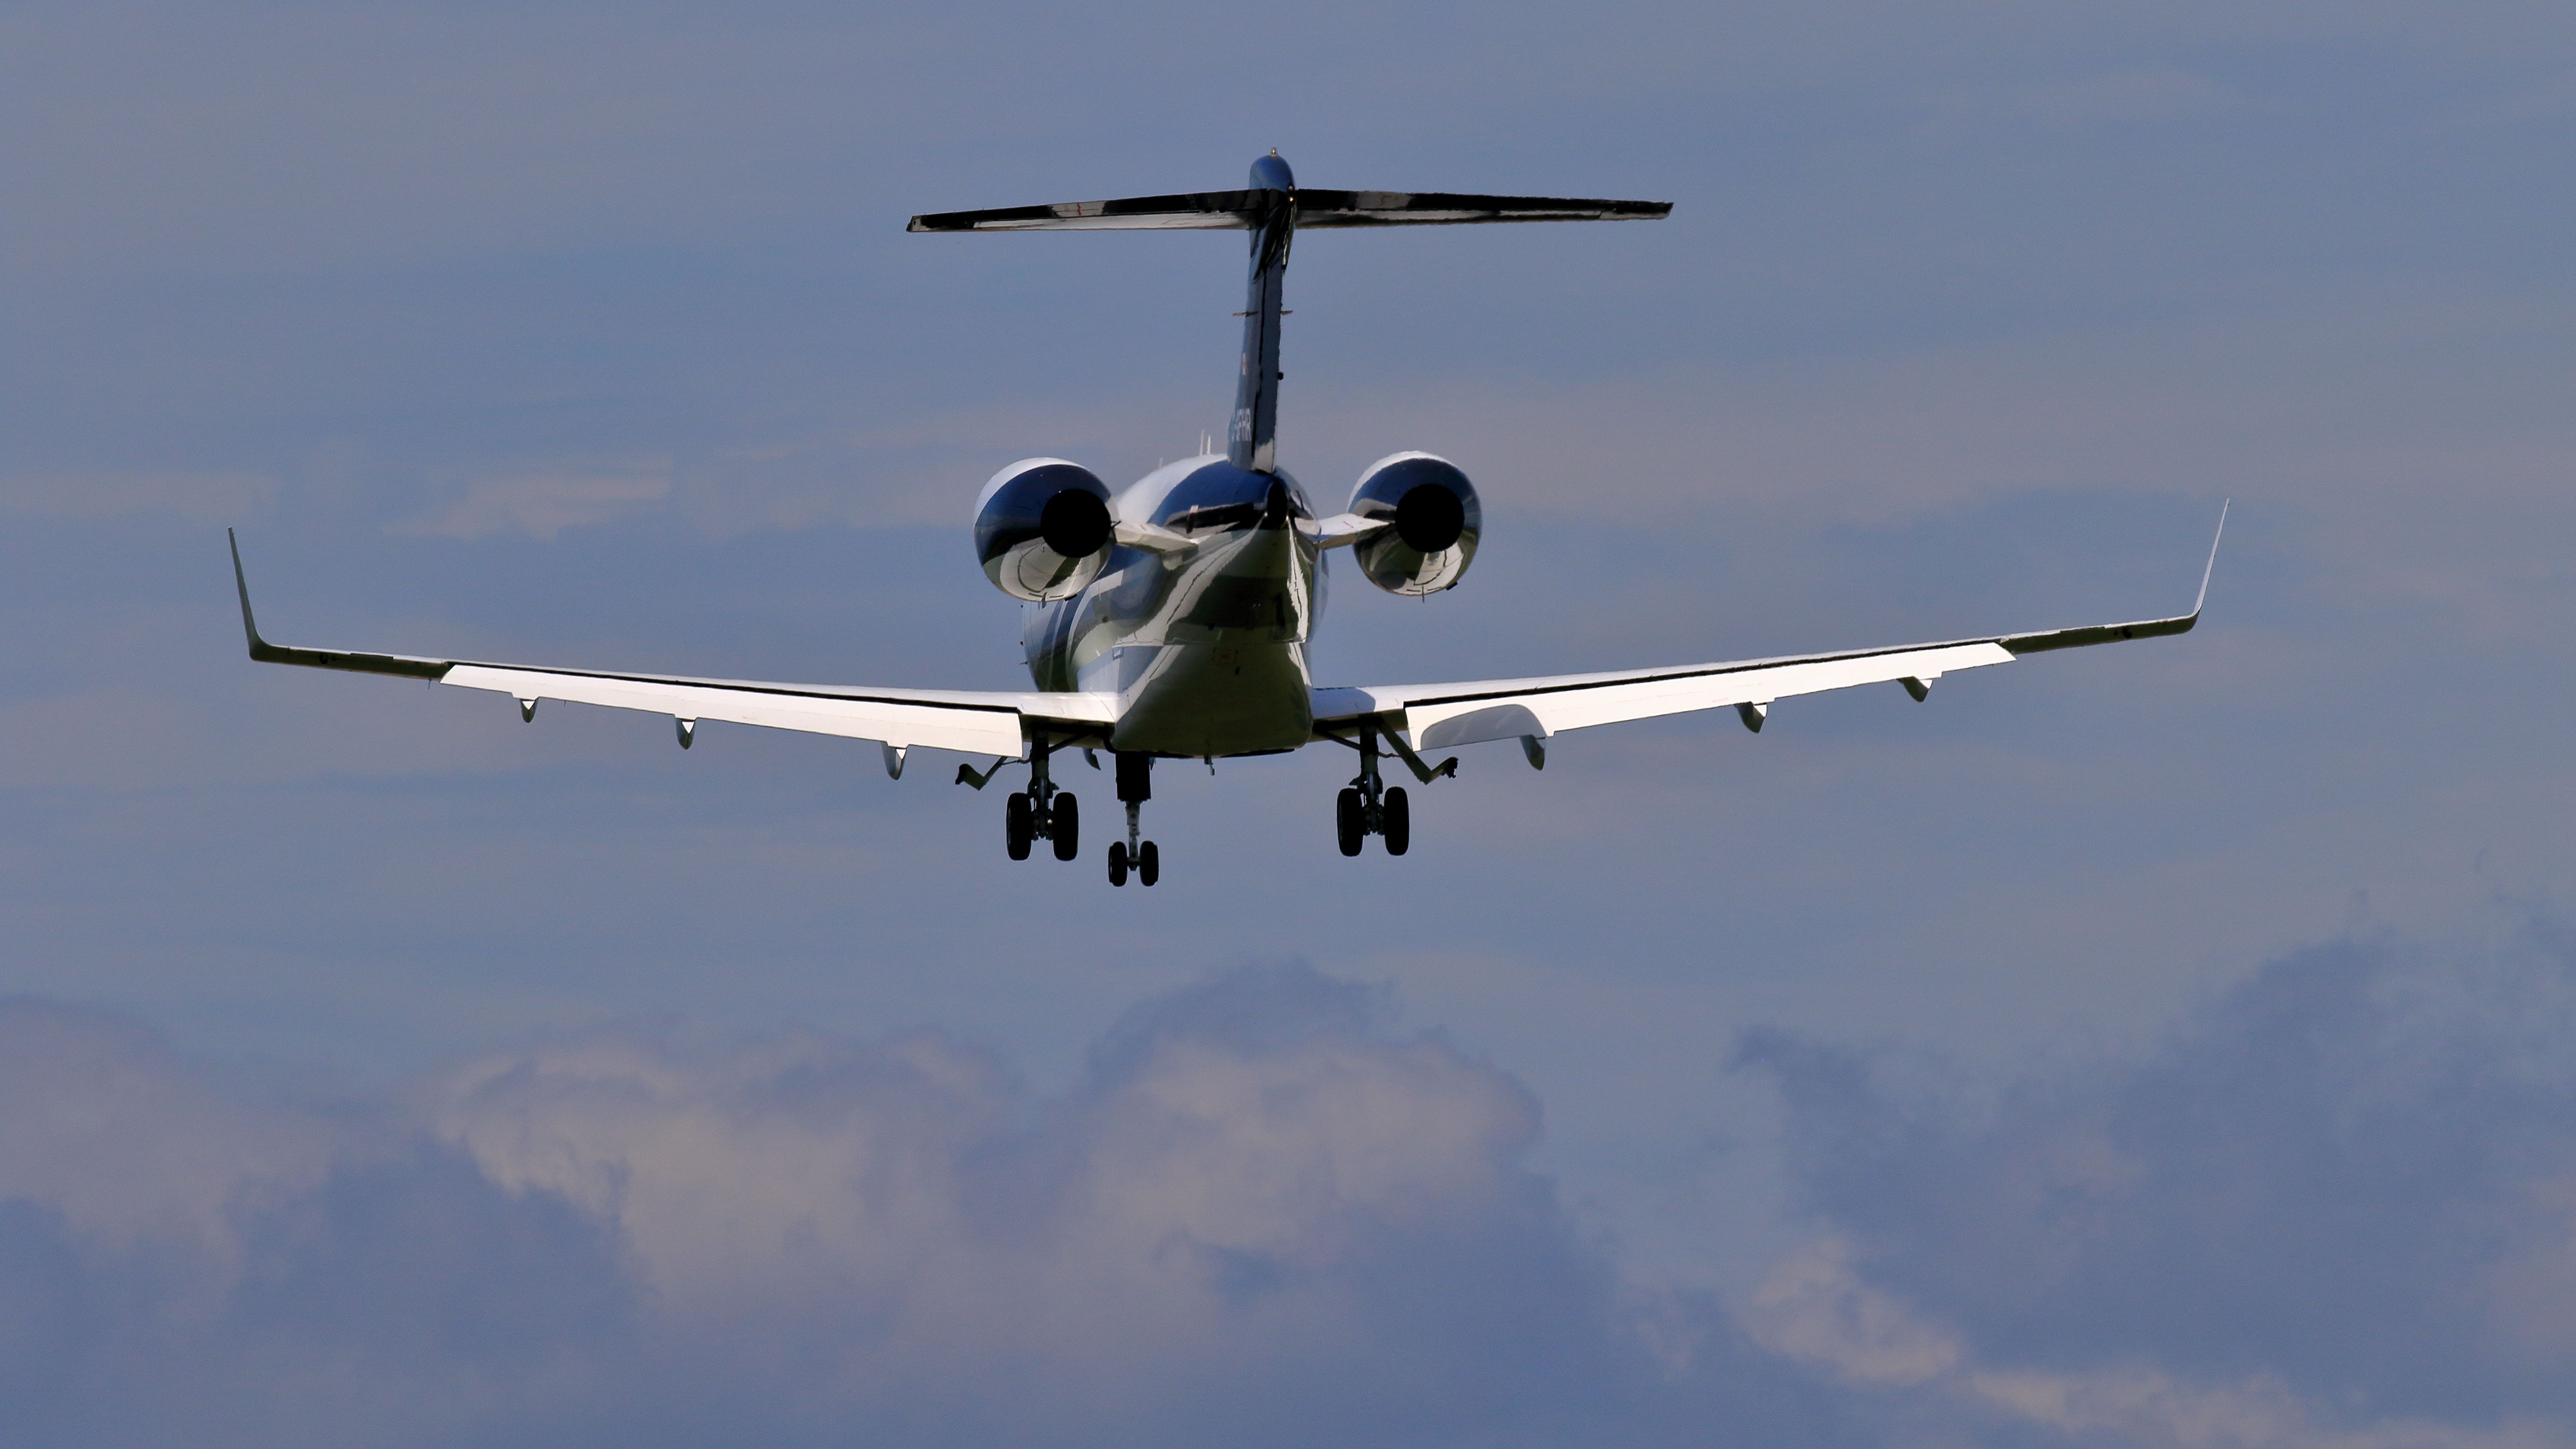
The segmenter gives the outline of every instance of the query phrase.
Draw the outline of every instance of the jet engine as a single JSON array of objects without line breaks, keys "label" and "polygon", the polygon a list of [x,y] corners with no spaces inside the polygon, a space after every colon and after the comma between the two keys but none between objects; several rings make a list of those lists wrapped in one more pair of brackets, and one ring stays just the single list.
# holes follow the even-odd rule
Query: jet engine
[{"label": "jet engine", "polygon": [[1017,461],[991,478],[979,496],[973,531],[979,559],[990,580],[1004,592],[1023,601],[1042,602],[1070,597],[1097,577],[1108,560],[1115,539],[1109,489],[1096,475],[1074,463],[1052,457]]},{"label": "jet engine", "polygon": [[1451,588],[1463,577],[1476,551],[1481,525],[1481,510],[1476,491],[1463,472],[1443,458],[1413,450],[1390,456],[1366,469],[1352,493],[1348,511],[1369,519],[1389,519],[1391,524],[1353,545],[1356,564],[1373,585],[1398,595],[1421,596]]}]

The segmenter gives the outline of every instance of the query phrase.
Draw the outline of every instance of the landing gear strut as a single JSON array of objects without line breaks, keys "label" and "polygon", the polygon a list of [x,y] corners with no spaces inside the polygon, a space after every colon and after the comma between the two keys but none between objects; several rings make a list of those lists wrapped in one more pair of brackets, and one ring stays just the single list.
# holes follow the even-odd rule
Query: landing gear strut
[{"label": "landing gear strut", "polygon": [[1378,734],[1374,728],[1364,728],[1358,746],[1361,759],[1361,773],[1337,796],[1336,821],[1338,845],[1343,856],[1360,855],[1366,835],[1379,834],[1389,855],[1402,856],[1409,848],[1409,797],[1402,787],[1384,787],[1379,767]]},{"label": "landing gear strut", "polygon": [[1158,847],[1151,841],[1139,841],[1141,805],[1150,798],[1150,774],[1153,758],[1149,754],[1114,753],[1118,799],[1125,805],[1127,840],[1110,844],[1108,855],[1108,874],[1112,886],[1123,886],[1132,867],[1141,886],[1152,887],[1159,877]]},{"label": "landing gear strut", "polygon": [[1061,861],[1072,861],[1079,852],[1079,804],[1073,795],[1054,786],[1049,775],[1050,743],[1041,740],[1034,746],[1030,761],[1031,777],[1028,788],[1006,798],[1006,848],[1011,860],[1027,860],[1035,838],[1051,840],[1054,856]]}]

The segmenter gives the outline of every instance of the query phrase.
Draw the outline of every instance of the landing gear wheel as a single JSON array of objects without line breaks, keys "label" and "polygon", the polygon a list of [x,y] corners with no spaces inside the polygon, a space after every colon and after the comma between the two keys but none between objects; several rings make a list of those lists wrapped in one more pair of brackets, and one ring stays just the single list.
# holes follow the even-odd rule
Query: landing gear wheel
[{"label": "landing gear wheel", "polygon": [[1107,866],[1110,883],[1115,887],[1123,887],[1126,882],[1129,870],[1128,852],[1125,842],[1113,842],[1107,853]]},{"label": "landing gear wheel", "polygon": [[1077,857],[1079,824],[1078,803],[1070,792],[1058,792],[1050,812],[1051,829],[1050,834],[1055,858],[1060,861],[1072,861]]},{"label": "landing gear wheel", "polygon": [[1406,791],[1401,786],[1388,789],[1383,797],[1381,834],[1386,852],[1391,856],[1403,856],[1409,847],[1409,804]]},{"label": "landing gear wheel", "polygon": [[1150,888],[1157,882],[1159,871],[1158,851],[1154,842],[1146,841],[1139,846],[1136,859],[1136,872],[1140,885]]},{"label": "landing gear wheel", "polygon": [[1025,794],[1014,793],[1006,800],[1006,841],[1009,857],[1013,860],[1024,860],[1029,857],[1033,835],[1032,811],[1029,799]]},{"label": "landing gear wheel", "polygon": [[1358,855],[1361,851],[1365,830],[1362,800],[1357,788],[1343,788],[1337,797],[1336,816],[1337,835],[1340,852],[1346,857]]}]

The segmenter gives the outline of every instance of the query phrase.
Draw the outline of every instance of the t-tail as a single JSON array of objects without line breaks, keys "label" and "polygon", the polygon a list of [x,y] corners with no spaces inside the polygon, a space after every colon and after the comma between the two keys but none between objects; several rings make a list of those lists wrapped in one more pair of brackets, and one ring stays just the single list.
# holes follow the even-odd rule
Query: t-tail
[{"label": "t-tail", "polygon": [[1670,214],[1670,203],[1595,199],[1300,189],[1288,164],[1275,151],[1254,161],[1246,190],[1179,194],[914,216],[907,230],[930,232],[1102,229],[1239,229],[1252,231],[1243,345],[1234,415],[1228,432],[1230,460],[1238,467],[1267,473],[1275,469],[1282,283],[1294,236],[1301,229],[1535,221],[1659,219]]}]

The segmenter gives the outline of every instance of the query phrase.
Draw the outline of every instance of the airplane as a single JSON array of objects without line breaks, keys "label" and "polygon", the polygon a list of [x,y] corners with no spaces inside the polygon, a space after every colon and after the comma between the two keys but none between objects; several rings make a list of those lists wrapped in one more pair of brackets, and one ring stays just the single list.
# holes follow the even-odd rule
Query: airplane
[{"label": "airplane", "polygon": [[1140,832],[1154,761],[1281,754],[1322,742],[1354,751],[1358,771],[1334,802],[1338,849],[1355,857],[1373,835],[1392,857],[1410,848],[1409,796],[1384,778],[1390,753],[1421,786],[1456,774],[1457,757],[1426,763],[1429,752],[1516,738],[1532,768],[1543,768],[1549,740],[1572,729],[1728,707],[1756,734],[1779,699],[1876,683],[1898,683],[1918,703],[1943,676],[2048,651],[2184,633],[2198,622],[2218,550],[2215,537],[2192,611],[2164,618],[1902,646],[1547,677],[1418,684],[1315,686],[1306,657],[1328,553],[1345,548],[1370,584],[1396,595],[1425,596],[1457,586],[1476,555],[1483,521],[1477,492],[1460,467],[1427,451],[1397,451],[1363,471],[1341,512],[1322,517],[1277,457],[1282,281],[1299,231],[1386,226],[1665,218],[1669,202],[1303,189],[1275,150],[1255,160],[1245,189],[913,216],[906,230],[921,233],[1118,229],[1224,229],[1252,234],[1238,388],[1225,448],[1164,465],[1117,493],[1077,462],[1040,456],[1001,468],[977,496],[971,531],[987,579],[1024,605],[1023,649],[1034,689],[1015,692],[920,690],[677,677],[271,645],[256,627],[236,537],[231,548],[249,655],[260,662],[389,675],[506,694],[530,723],[543,699],[668,714],[684,750],[708,719],[879,742],[885,771],[898,780],[914,747],[996,757],[990,766],[959,765],[955,781],[981,790],[1007,765],[1027,768],[1027,785],[1005,797],[1005,852],[1020,861],[1043,839],[1060,862],[1077,858],[1081,817],[1075,794],[1055,782],[1050,762],[1065,750],[1110,754],[1126,831],[1106,852],[1111,885],[1157,883],[1160,850]]}]

